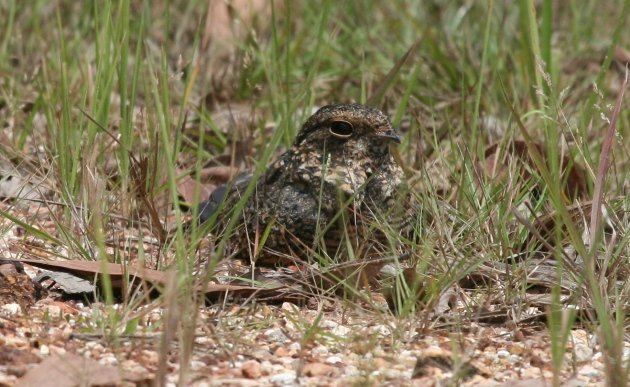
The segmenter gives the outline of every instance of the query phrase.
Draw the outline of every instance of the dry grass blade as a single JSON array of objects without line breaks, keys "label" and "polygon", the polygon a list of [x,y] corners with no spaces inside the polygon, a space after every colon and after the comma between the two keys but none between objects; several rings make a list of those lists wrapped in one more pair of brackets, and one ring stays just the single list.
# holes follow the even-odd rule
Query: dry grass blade
[{"label": "dry grass blade", "polygon": [[[128,155],[132,165],[131,171],[131,177],[136,189],[136,194],[144,205],[148,214],[155,235],[162,244],[166,241],[168,234],[162,224],[157,210],[147,189],[148,167],[148,158],[142,156],[140,160],[133,155],[130,149],[124,149]],[[119,139],[83,109],[79,107],[79,109],[83,115],[118,144],[119,146],[123,146]],[[183,121],[181,131],[185,127],[187,114]],[[157,152],[154,155],[154,165],[157,163]],[[153,167],[154,173],[157,169]]]},{"label": "dry grass blade", "polygon": [[597,247],[597,243],[600,233],[599,231],[601,222],[603,200],[605,179],[608,170],[610,166],[610,161],[612,153],[612,146],[617,129],[617,122],[621,111],[621,107],[628,81],[628,70],[626,66],[625,78],[622,84],[617,98],[616,103],[604,141],[602,145],[602,150],[600,155],[593,196],[593,204],[591,208],[590,240],[591,244],[591,255]]},{"label": "dry grass blade", "polygon": [[522,135],[528,151],[533,162],[548,188],[554,205],[559,214],[578,253],[583,256],[587,255],[586,248],[581,238],[579,231],[574,223],[565,203],[565,200],[559,187],[556,183],[557,179],[553,178],[549,169],[541,153],[537,147],[533,137],[526,128],[517,109],[512,103],[506,89],[505,84],[501,83],[502,93],[507,104]]},{"label": "dry grass blade", "polygon": [[24,228],[29,234],[46,241],[59,245],[63,244],[60,240],[45,232],[23,221],[7,212],[0,210],[0,217],[8,219],[12,222]]},{"label": "dry grass blade", "polygon": [[[595,259],[601,236],[600,230],[604,190],[605,179],[610,163],[613,142],[617,127],[617,123],[621,110],[621,106],[627,85],[628,77],[628,72],[626,67],[626,74],[617,98],[616,103],[602,147],[595,184],[593,203],[591,211],[590,240],[590,252],[587,256],[585,273],[590,286],[600,325],[600,333],[604,355],[604,362],[607,372],[607,381],[609,385],[626,385],[628,376],[628,364],[623,359],[623,344],[619,340],[623,333],[623,328],[617,324],[610,316],[612,312],[607,300],[606,290],[597,280],[595,273]],[[621,308],[618,304],[616,312],[619,312]]]},{"label": "dry grass blade", "polygon": [[371,106],[375,106],[379,105],[383,98],[386,93],[392,85],[394,80],[399,73],[402,67],[413,55],[417,50],[422,40],[422,36],[408,49],[402,57],[400,57],[392,69],[389,71],[376,90],[370,97],[366,102],[366,104]]}]

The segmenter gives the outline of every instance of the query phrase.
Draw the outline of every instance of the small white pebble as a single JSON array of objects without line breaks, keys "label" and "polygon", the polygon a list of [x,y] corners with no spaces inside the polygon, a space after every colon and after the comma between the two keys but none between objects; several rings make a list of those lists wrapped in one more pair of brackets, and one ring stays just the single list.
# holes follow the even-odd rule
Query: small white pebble
[{"label": "small white pebble", "polygon": [[325,355],[329,353],[328,348],[322,345],[319,345],[311,350],[312,355],[317,356]]},{"label": "small white pebble", "polygon": [[507,358],[510,363],[516,363],[520,361],[521,360],[520,356],[511,354]]},{"label": "small white pebble", "polygon": [[337,325],[336,327],[332,329],[332,333],[337,336],[343,337],[347,337],[351,330],[347,327],[343,325]]},{"label": "small white pebble", "polygon": [[53,353],[58,355],[62,355],[66,353],[66,349],[62,347],[55,346],[51,346],[50,349],[52,354]]},{"label": "small white pebble", "polygon": [[574,351],[575,357],[577,362],[585,362],[591,359],[593,355],[593,349],[587,345],[582,344],[576,344],[573,351]]},{"label": "small white pebble", "polygon": [[47,304],[49,305],[45,305],[43,309],[47,313],[52,317],[58,317],[62,316],[62,310],[60,306],[53,304]]},{"label": "small white pebble", "polygon": [[421,355],[421,351],[415,350],[402,350],[400,354],[401,357],[409,357],[416,358]]},{"label": "small white pebble", "polygon": [[275,341],[276,342],[284,342],[288,340],[287,338],[282,331],[278,328],[271,328],[264,332],[264,336],[271,340]]},{"label": "small white pebble", "polygon": [[379,345],[376,345],[372,350],[372,355],[376,357],[384,357],[389,356],[389,352],[385,350]]},{"label": "small white pebble", "polygon": [[3,305],[2,306],[2,311],[6,313],[7,315],[12,316],[19,314],[21,311],[19,304],[15,303],[11,303]]},{"label": "small white pebble", "polygon": [[212,339],[206,336],[200,336],[195,338],[195,343],[201,345],[212,344]]},{"label": "small white pebble", "polygon": [[579,371],[579,375],[585,376],[589,378],[596,378],[600,377],[601,373],[601,372],[596,369],[592,368],[592,367],[587,365],[587,366],[582,367]]},{"label": "small white pebble", "polygon": [[204,362],[196,360],[192,360],[190,363],[190,367],[191,371],[199,371],[205,368],[206,366],[206,364]]},{"label": "small white pebble", "polygon": [[98,342],[94,341],[91,341],[86,343],[85,348],[88,349],[100,351],[104,350],[104,348],[102,344]]},{"label": "small white pebble", "polygon": [[40,355],[44,356],[48,356],[50,353],[50,348],[46,345],[41,345],[39,349]]},{"label": "small white pebble", "polygon": [[270,378],[270,382],[276,384],[281,384],[285,385],[287,384],[291,384],[295,382],[296,376],[295,372],[286,372],[274,375]]},{"label": "small white pebble", "polygon": [[337,364],[342,363],[342,361],[341,357],[337,356],[331,356],[326,359],[326,363],[331,364]]},{"label": "small white pebble", "polygon": [[300,343],[298,342],[292,342],[288,347],[289,351],[293,351],[297,352],[300,351],[301,347]]},{"label": "small white pebble", "polygon": [[112,354],[107,354],[109,355],[104,355],[99,361],[100,364],[107,365],[114,365],[112,366],[118,365],[118,361],[114,355]]},{"label": "small white pebble", "polygon": [[502,349],[500,351],[499,349],[496,353],[499,358],[505,358],[509,356],[510,355],[509,351]]},{"label": "small white pebble", "polygon": [[406,373],[399,370],[392,368],[381,369],[381,374],[383,375],[385,379],[390,380],[395,380],[402,379],[406,378]]},{"label": "small white pebble", "polygon": [[252,351],[251,356],[255,359],[263,359],[267,358],[271,354],[268,348],[259,348]]},{"label": "small white pebble", "polygon": [[295,313],[299,312],[299,308],[294,304],[289,302],[284,302],[281,307],[284,310],[289,312],[293,312]]},{"label": "small white pebble", "polygon": [[391,335],[391,329],[389,326],[383,325],[377,325],[372,328],[373,333],[374,332],[383,337],[386,337]]},{"label": "small white pebble", "polygon": [[286,366],[288,365],[292,365],[295,361],[299,361],[299,359],[294,359],[293,357],[285,356],[286,357],[276,358],[276,360],[277,362]]},{"label": "small white pebble", "polygon": [[268,360],[262,360],[264,361],[260,362],[261,371],[265,374],[271,374],[274,369],[274,365]]},{"label": "small white pebble", "polygon": [[352,365],[347,365],[349,366],[345,367],[345,375],[348,376],[357,376],[361,374],[361,372],[356,366]]}]

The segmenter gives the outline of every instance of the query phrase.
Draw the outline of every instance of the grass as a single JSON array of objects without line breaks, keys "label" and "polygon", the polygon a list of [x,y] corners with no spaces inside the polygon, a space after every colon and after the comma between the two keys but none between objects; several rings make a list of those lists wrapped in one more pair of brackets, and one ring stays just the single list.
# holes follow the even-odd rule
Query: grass
[{"label": "grass", "polygon": [[[612,240],[597,217],[600,201],[609,207],[618,196],[628,209],[628,102],[620,98],[618,110],[613,110],[623,78],[618,49],[628,47],[627,26],[630,2],[564,2],[520,0],[517,8],[494,1],[465,4],[426,2],[272,2],[267,17],[257,12],[251,21],[234,8],[233,19],[254,26],[237,34],[224,52],[210,36],[206,25],[207,1],[138,2],[133,1],[84,3],[35,1],[27,8],[12,0],[0,5],[0,20],[5,20],[0,48],[0,118],[5,127],[2,148],[14,164],[33,164],[51,187],[50,202],[30,224],[3,207],[5,215],[67,258],[126,261],[131,257],[155,268],[176,267],[177,276],[163,293],[165,332],[182,331],[182,377],[185,381],[201,299],[192,291],[198,242],[206,236],[207,229],[194,227],[189,237],[180,226],[186,216],[178,190],[185,173],[200,181],[203,167],[222,156],[261,175],[278,150],[287,147],[314,106],[347,101],[369,101],[383,107],[405,134],[399,151],[418,203],[417,241],[403,241],[416,270],[406,270],[407,282],[393,278],[400,327],[416,319],[435,327],[430,315],[446,291],[457,285],[468,288],[472,296],[452,331],[456,336],[467,320],[482,320],[482,305],[514,305],[537,285],[533,268],[539,260],[556,262],[556,276],[545,289],[552,298],[547,310],[547,328],[551,339],[555,386],[561,384],[570,329],[580,324],[601,335],[608,384],[624,385],[629,367],[622,355],[628,302],[628,220],[624,210],[607,212],[616,223]],[[243,105],[263,118],[248,125],[221,127],[214,121],[219,112]],[[583,166],[580,202],[596,198],[592,216],[588,207],[576,210],[566,188],[578,183],[566,172],[567,163]],[[580,305],[588,319],[566,310],[566,273],[575,262],[566,262],[573,248],[579,261],[570,305]],[[112,312],[103,332],[114,336],[130,323],[131,310]],[[212,275],[227,246],[227,238],[216,240],[216,252],[209,258],[208,277]],[[487,148],[498,143],[498,175],[488,172]],[[125,229],[161,247],[153,250],[114,230]],[[305,324],[303,342],[317,340],[319,329]],[[165,335],[161,349],[163,374],[172,337]],[[523,141],[526,156],[520,156],[509,147],[512,140]],[[552,227],[541,230],[538,219],[550,213]],[[374,305],[373,319],[387,319],[389,313]],[[112,286],[105,285],[105,303],[114,305]],[[379,225],[394,239],[400,239],[392,225]],[[42,222],[47,217],[55,222],[55,231],[48,231]],[[349,293],[360,296],[365,293],[351,283]],[[606,157],[611,168],[601,168]],[[135,299],[125,307],[137,308]],[[588,230],[591,243],[582,237]]]}]

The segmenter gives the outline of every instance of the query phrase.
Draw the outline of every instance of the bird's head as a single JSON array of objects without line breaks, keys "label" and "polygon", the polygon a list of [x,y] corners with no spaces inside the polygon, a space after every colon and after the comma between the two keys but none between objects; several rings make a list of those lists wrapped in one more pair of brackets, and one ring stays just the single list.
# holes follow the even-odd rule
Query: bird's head
[{"label": "bird's head", "polygon": [[387,116],[378,109],[358,104],[336,104],[322,107],[308,119],[295,139],[294,146],[299,148],[305,146],[318,149],[326,149],[333,151],[340,148],[358,153],[366,153],[389,154],[389,146],[392,142],[400,144],[402,138],[393,128]]}]

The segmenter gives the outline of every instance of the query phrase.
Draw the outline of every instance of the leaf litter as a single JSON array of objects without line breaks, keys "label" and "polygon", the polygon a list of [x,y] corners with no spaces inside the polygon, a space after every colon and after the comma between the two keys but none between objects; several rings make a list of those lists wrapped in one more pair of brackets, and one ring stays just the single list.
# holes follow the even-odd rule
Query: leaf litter
[{"label": "leaf litter", "polygon": [[[555,209],[536,207],[536,199],[545,188],[525,143],[516,141],[488,146],[477,170],[478,176],[500,182],[517,191],[523,188],[512,184],[531,184],[531,195],[514,212],[509,236],[523,240],[515,249],[491,256],[488,251],[472,251],[480,255],[488,254],[479,265],[458,276],[438,294],[416,293],[417,307],[427,312],[421,318],[399,320],[391,314],[393,296],[375,293],[358,299],[351,309],[332,294],[312,286],[311,278],[322,274],[317,267],[270,269],[260,268],[254,272],[229,262],[219,262],[211,282],[201,278],[194,286],[208,300],[195,325],[195,349],[189,368],[196,379],[212,378],[235,384],[330,383],[335,381],[385,383],[466,383],[530,381],[532,385],[552,378],[550,344],[543,330],[552,300],[551,289],[560,282],[560,300],[566,307],[583,310],[585,322],[593,308],[586,299],[571,297],[582,284],[578,274],[583,259],[575,251]],[[144,193],[145,211],[154,227],[152,235],[140,235],[126,265],[76,260],[56,242],[30,237],[38,229],[60,238],[52,222],[32,222],[31,230],[4,220],[2,226],[11,236],[4,241],[6,254],[0,262],[0,383],[38,383],[47,376],[62,372],[59,382],[99,385],[152,383],[159,367],[160,321],[168,312],[163,305],[154,303],[161,292],[167,291],[175,270],[154,269],[169,259],[154,247],[168,239],[161,215]],[[251,166],[252,138],[230,138],[223,154],[202,168],[202,188],[191,177],[192,161],[181,162],[179,193],[188,203],[231,178],[240,169]],[[564,376],[590,382],[602,381],[603,362],[596,336],[578,327],[571,331]],[[567,209],[578,228],[586,232],[591,220],[584,168],[567,158],[561,160],[565,196],[570,199]],[[99,303],[100,281],[106,276],[120,296],[118,307],[129,301],[124,295],[136,292],[144,302],[131,313],[116,315],[123,323],[107,327],[109,307]],[[53,216],[56,206],[38,207],[35,215],[16,207],[20,198],[15,187],[3,185],[2,211],[21,219]],[[627,201],[607,198],[605,215],[606,237],[612,239],[627,222]],[[444,262],[436,263],[426,273],[421,288],[431,289],[433,275],[463,263],[469,256],[442,246]],[[228,108],[229,113],[213,110],[212,117],[230,116],[230,124],[242,119],[250,129],[261,117]],[[138,158],[136,186],[141,187],[150,175],[148,159]],[[73,297],[73,280],[91,284],[93,290],[80,292],[89,302]],[[179,362],[170,360],[167,381],[176,382]],[[521,299],[513,299],[513,287],[527,287]],[[40,281],[55,281],[57,288],[42,289]],[[111,253],[116,243],[129,243],[129,238],[112,238]],[[445,195],[444,207],[455,206],[452,195]],[[419,268],[408,267],[401,270],[413,278]],[[140,251],[148,253],[151,259],[143,266]],[[616,274],[617,279],[628,278],[622,267]],[[15,182],[26,187],[22,176],[14,174]],[[37,277],[36,268],[45,268],[49,273]],[[116,226],[126,234],[128,226],[119,221]],[[181,348],[174,346],[170,355],[176,358]],[[542,143],[533,145],[546,158]],[[222,129],[222,135],[231,136],[235,131]],[[207,136],[217,136],[203,128]],[[161,208],[169,208],[168,198]]]}]

